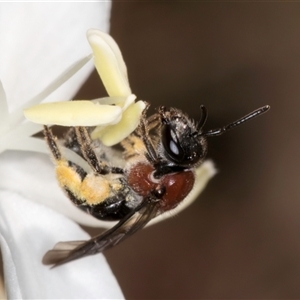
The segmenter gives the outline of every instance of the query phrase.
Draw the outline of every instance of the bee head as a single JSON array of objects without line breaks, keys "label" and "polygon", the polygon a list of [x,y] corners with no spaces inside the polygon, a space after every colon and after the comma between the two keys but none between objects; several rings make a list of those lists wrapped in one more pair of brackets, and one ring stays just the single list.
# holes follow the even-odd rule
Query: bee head
[{"label": "bee head", "polygon": [[207,115],[205,109],[202,109],[202,118],[197,126],[194,121],[181,111],[175,108],[168,109],[162,105],[159,109],[159,113],[161,120],[161,150],[168,161],[172,164],[181,167],[192,167],[202,162],[207,154],[207,138],[201,134],[202,128],[205,123]]},{"label": "bee head", "polygon": [[163,106],[160,107],[158,113],[160,117],[161,125],[161,138],[159,150],[162,157],[166,159],[168,166],[176,167],[185,169],[195,167],[202,163],[207,153],[207,138],[221,135],[226,132],[266,112],[270,109],[269,104],[259,108],[237,120],[219,128],[203,131],[203,127],[207,119],[207,111],[203,104],[200,108],[202,113],[199,123],[197,124],[185,114],[176,108],[172,108],[168,109]]}]

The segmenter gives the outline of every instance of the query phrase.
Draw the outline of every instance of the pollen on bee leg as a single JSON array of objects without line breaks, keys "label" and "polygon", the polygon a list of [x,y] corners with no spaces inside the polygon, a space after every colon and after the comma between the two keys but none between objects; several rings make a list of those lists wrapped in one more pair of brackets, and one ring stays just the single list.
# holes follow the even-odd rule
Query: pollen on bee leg
[{"label": "pollen on bee leg", "polygon": [[121,142],[122,145],[125,150],[125,155],[126,157],[130,157],[135,155],[144,153],[146,150],[145,146],[143,142],[139,137],[132,135],[131,135]]},{"label": "pollen on bee leg", "polygon": [[95,205],[100,203],[110,196],[110,185],[108,180],[101,176],[96,176],[93,174],[88,174],[82,182],[80,191],[81,197],[83,197],[84,198],[86,203],[91,205]]},{"label": "pollen on bee leg", "polygon": [[93,205],[98,204],[108,198],[110,194],[110,185],[108,180],[101,176],[96,176],[93,174],[89,174],[82,180],[81,176],[77,173],[75,169],[68,165],[67,161],[63,160],[56,161],[56,173],[57,179],[61,187],[65,190],[70,191],[74,195],[76,199],[88,204]]},{"label": "pollen on bee leg", "polygon": [[58,160],[60,161],[56,161],[56,176],[60,186],[65,189],[66,188],[72,192],[76,197],[81,198],[80,195],[81,178],[79,174],[71,167],[68,165],[67,161],[63,160]]}]

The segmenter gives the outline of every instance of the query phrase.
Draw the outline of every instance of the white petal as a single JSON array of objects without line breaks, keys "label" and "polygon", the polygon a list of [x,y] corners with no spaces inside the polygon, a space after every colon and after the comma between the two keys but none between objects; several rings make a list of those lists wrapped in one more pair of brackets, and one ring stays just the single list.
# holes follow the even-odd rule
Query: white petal
[{"label": "white petal", "polygon": [[0,191],[0,220],[1,248],[3,257],[6,286],[9,299],[86,299],[91,298],[104,299],[123,298],[122,293],[103,255],[99,254],[94,256],[90,256],[56,268],[52,269],[46,266],[42,265],[41,260],[46,251],[52,248],[55,243],[64,240],[87,240],[89,237],[78,225],[61,215],[41,205],[29,201],[20,195],[7,191]]},{"label": "white petal", "polygon": [[45,99],[51,94],[64,85],[64,83],[68,81],[73,76],[79,71],[80,71],[83,66],[89,61],[89,56],[79,60],[73,64],[68,68],[61,74],[43,90],[39,92],[36,96],[31,99],[25,104],[21,105],[17,110],[8,114],[1,120],[3,125],[0,129],[1,134],[8,129],[12,130],[11,129],[17,126],[22,122],[24,118],[23,109],[30,106],[41,102]]},{"label": "white petal", "polygon": [[36,138],[30,137],[24,137],[6,136],[5,138],[1,137],[0,142],[0,154],[8,150],[30,151],[35,152],[43,153],[47,153],[49,152],[46,145],[45,146],[45,142]]},{"label": "white petal", "polygon": [[35,123],[48,125],[75,126],[90,126],[111,124],[119,121],[121,117],[121,109],[119,106],[105,105],[101,105],[97,103],[89,101],[69,101],[67,102],[59,102],[45,103],[33,106],[25,110],[24,109],[24,114],[27,119]]},{"label": "white petal", "polygon": [[[46,98],[53,93],[55,93],[57,89],[61,88],[61,87],[66,81],[70,80],[73,76],[77,76],[76,74],[81,71],[82,68],[89,62],[92,57],[92,55],[88,55],[88,56],[82,58],[72,64],[60,74],[41,91],[27,102],[23,104],[20,108],[23,109],[29,106],[30,106],[41,103],[43,101],[44,103]],[[76,87],[75,85],[75,89],[77,89]]]},{"label": "white petal", "polygon": [[178,206],[177,211],[174,213],[178,213],[183,210],[190,205],[197,199],[208,183],[209,181],[217,172],[213,162],[210,160],[206,160],[201,166],[196,169],[195,173],[195,177],[196,177],[194,186],[191,192],[190,193],[182,203],[182,204]]},{"label": "white petal", "polygon": [[35,153],[11,151],[7,151],[0,155],[0,190],[7,190],[12,191],[30,200],[47,206],[56,211],[65,215],[79,223],[89,226],[100,227],[106,228],[111,227],[113,223],[98,220],[75,207],[69,199],[64,194],[59,187],[55,177],[54,165],[50,159],[50,152],[49,155]]},{"label": "white petal", "polygon": [[99,30],[95,29],[90,29],[87,33],[87,37],[90,44],[92,48],[94,55],[94,63],[109,96],[127,96],[131,94],[131,90],[129,86],[127,75],[126,67],[120,51],[118,46],[115,42],[110,36]]},{"label": "white petal", "polygon": [[0,122],[1,126],[2,124],[3,119],[7,117],[8,113],[8,109],[6,96],[1,80],[0,83],[0,114],[1,120],[0,118]]},{"label": "white petal", "polygon": [[216,173],[217,172],[212,161],[208,160],[206,160],[201,166],[196,169],[195,176],[196,178],[194,186],[192,190],[188,196],[184,199],[184,201],[173,210],[169,212],[159,216],[151,221],[148,225],[152,225],[157,223],[163,220],[173,216],[181,212],[195,201],[206,186],[208,182]]},{"label": "white petal", "polygon": [[[69,66],[80,58],[87,56],[90,52],[90,48],[85,39],[86,28],[95,27],[108,31],[109,12],[111,5],[110,1],[91,3],[57,3],[2,3],[0,11],[0,34],[1,38],[0,49],[0,76],[9,100],[9,110],[13,110],[37,94],[42,90]],[[50,99],[70,99],[93,68],[92,64],[84,68],[62,87],[50,96]]]},{"label": "white petal", "polygon": [[91,137],[96,140],[98,137],[105,146],[112,146],[118,143],[131,134],[137,127],[139,123],[142,112],[145,108],[145,104],[143,101],[139,101],[129,106],[123,113],[121,121],[114,125],[106,126],[103,128],[98,127],[91,133]]}]

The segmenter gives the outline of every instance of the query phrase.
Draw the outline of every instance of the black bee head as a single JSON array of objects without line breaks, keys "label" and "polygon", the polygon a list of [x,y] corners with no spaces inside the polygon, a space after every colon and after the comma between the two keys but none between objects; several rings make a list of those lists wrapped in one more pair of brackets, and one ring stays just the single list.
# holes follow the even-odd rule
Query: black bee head
[{"label": "black bee head", "polygon": [[205,122],[206,118],[205,113],[202,117],[202,121],[200,121],[200,127],[195,125],[194,121],[181,111],[175,108],[168,109],[163,106],[159,108],[159,112],[161,119],[161,143],[163,154],[170,163],[179,167],[192,167],[203,161],[207,153],[207,140],[205,136],[201,136],[201,129]]}]

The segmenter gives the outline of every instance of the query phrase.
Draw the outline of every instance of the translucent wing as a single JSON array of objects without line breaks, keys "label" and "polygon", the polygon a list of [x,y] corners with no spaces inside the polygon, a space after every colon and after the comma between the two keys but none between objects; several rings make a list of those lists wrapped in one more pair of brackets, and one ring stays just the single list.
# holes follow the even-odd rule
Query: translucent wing
[{"label": "translucent wing", "polygon": [[54,248],[46,253],[43,258],[43,263],[46,265],[54,265],[54,267],[85,256],[96,254],[112,247],[118,244],[123,240],[142,228],[153,218],[159,214],[159,201],[152,201],[148,199],[144,199],[142,203],[132,212],[126,216],[112,228],[99,235],[94,237],[87,241],[80,241],[60,242],[55,245]]}]

